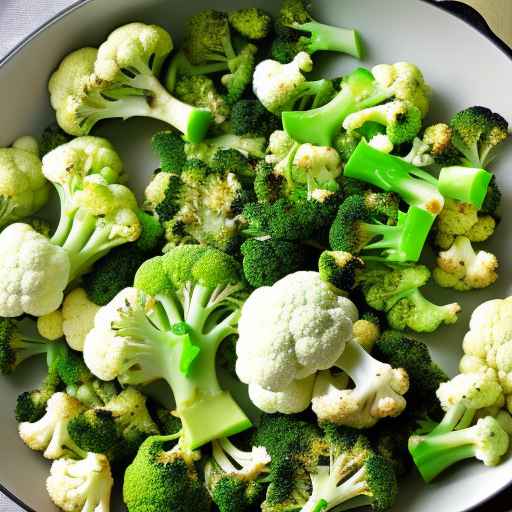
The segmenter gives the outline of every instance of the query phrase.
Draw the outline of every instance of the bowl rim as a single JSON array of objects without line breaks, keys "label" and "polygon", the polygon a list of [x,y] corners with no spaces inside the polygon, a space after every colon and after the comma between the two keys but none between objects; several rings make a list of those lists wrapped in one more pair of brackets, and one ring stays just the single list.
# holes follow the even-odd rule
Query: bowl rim
[{"label": "bowl rim", "polygon": [[[76,0],[69,5],[58,12],[36,28],[25,37],[15,44],[0,60],[0,71],[9,62],[26,46],[41,33],[51,26],[59,22],[76,10],[96,0]],[[486,23],[482,26],[478,26],[472,23],[458,11],[453,11],[442,4],[446,3],[438,0],[417,0],[443,12],[460,20],[477,32],[481,34],[512,61],[512,48],[499,38],[493,32],[489,27],[485,28]],[[20,498],[8,489],[0,482],[0,492],[3,494],[26,512],[38,512],[29,506]],[[488,501],[502,492],[512,484],[512,480],[507,485],[496,491],[463,512],[469,512]]]}]

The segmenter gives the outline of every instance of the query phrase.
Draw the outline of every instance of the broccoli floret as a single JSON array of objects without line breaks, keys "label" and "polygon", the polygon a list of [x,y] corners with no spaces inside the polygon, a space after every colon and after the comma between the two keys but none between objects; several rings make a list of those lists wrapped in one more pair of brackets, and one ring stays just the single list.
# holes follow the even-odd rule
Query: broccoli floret
[{"label": "broccoli floret", "polygon": [[213,116],[208,110],[195,107],[182,102],[169,94],[157,79],[163,63],[171,51],[173,44],[171,37],[164,29],[156,25],[148,25],[141,23],[131,23],[120,27],[113,31],[97,50],[93,48],[83,48],[68,55],[61,63],[50,79],[49,84],[52,105],[56,111],[58,123],[68,133],[74,135],[86,135],[98,121],[110,118],[121,118],[125,119],[136,116],[150,117],[162,120],[181,131],[191,142],[199,142],[205,136]]},{"label": "broccoli floret", "polygon": [[426,128],[422,140],[430,150],[430,154],[436,163],[443,166],[461,165],[462,155],[452,144],[453,131],[451,127],[444,123],[437,123]]},{"label": "broccoli floret", "polygon": [[98,305],[102,306],[110,302],[117,293],[123,289],[131,285],[136,272],[139,267],[147,258],[146,253],[142,252],[133,244],[128,244],[125,246],[117,248],[101,259],[94,266],[92,272],[85,275],[82,284],[90,301]]},{"label": "broccoli floret", "polygon": [[147,404],[148,410],[162,435],[170,435],[179,433],[182,429],[182,425],[180,420],[173,412],[166,408],[161,406],[160,404],[153,400],[148,400]]},{"label": "broccoli floret", "polygon": [[318,265],[320,276],[323,280],[344,291],[349,292],[353,290],[357,283],[357,279],[358,275],[365,266],[364,260],[345,251],[324,251],[320,256]]},{"label": "broccoli floret", "polygon": [[[364,251],[379,251],[379,255],[373,257],[385,260],[402,262],[411,261],[418,261],[434,219],[430,213],[420,208],[411,205],[407,213],[398,212],[398,221],[396,225],[387,225],[379,222],[379,214],[388,210],[386,206],[389,202],[385,196],[383,206],[377,197],[377,204],[369,204],[364,196],[350,196],[342,204],[330,229],[329,240],[331,248],[336,251],[342,251],[357,255]],[[369,198],[379,195],[370,193]]]},{"label": "broccoli floret", "polygon": [[494,174],[488,187],[487,195],[485,197],[484,201],[480,210],[481,213],[496,216],[502,199],[502,194],[498,185],[495,178]]},{"label": "broccoli floret", "polygon": [[257,100],[240,100],[232,106],[230,122],[233,133],[240,136],[264,137],[268,138],[272,132],[280,129],[280,120],[272,114]]},{"label": "broccoli floret", "polygon": [[249,203],[244,207],[243,215],[247,223],[247,227],[243,232],[249,236],[256,237],[269,236],[275,239],[291,241],[321,239],[326,235],[326,230],[335,218],[338,204],[337,198],[334,194],[323,202],[305,199],[294,201],[282,198],[271,204],[265,203]]},{"label": "broccoli floret", "polygon": [[220,512],[248,512],[259,506],[264,499],[266,487],[264,477],[268,470],[271,459],[264,447],[252,447],[251,451],[246,452],[239,449],[226,438],[213,441],[212,446],[212,456],[207,462],[205,468],[205,482],[213,501],[218,507]]},{"label": "broccoli floret", "polygon": [[285,179],[283,175],[274,172],[273,164],[260,160],[255,168],[254,189],[258,202],[263,203],[275,203],[284,193],[284,183]]},{"label": "broccoli floret", "polygon": [[508,138],[508,122],[499,114],[492,112],[489,108],[478,106],[474,106],[466,109],[456,114],[449,123],[453,131],[452,144],[460,151],[472,166],[480,168],[485,168],[494,158],[497,146],[502,142]]},{"label": "broccoli floret", "polygon": [[[146,190],[146,208],[154,212],[166,229],[165,236],[170,247],[186,243],[205,243],[229,252],[235,252],[239,242],[238,235],[242,226],[240,214],[244,204],[251,199],[237,176],[228,170],[212,170],[199,160],[188,160],[180,175],[162,172],[156,174]],[[228,164],[227,158],[222,161],[216,160],[217,165]]]},{"label": "broccoli floret", "polygon": [[178,78],[175,85],[174,93],[178,99],[186,103],[194,106],[208,109],[213,114],[213,119],[216,124],[221,124],[230,116],[230,109],[224,97],[218,92],[212,79],[204,75],[199,75],[187,76],[185,75]]},{"label": "broccoli floret", "polygon": [[252,160],[251,161],[238,151],[234,149],[219,149],[214,155],[211,161],[211,167],[214,172],[231,173],[237,176],[244,188],[246,192],[252,191],[255,175],[255,171]]},{"label": "broccoli floret", "polygon": [[247,44],[237,53],[232,45],[228,16],[224,13],[210,9],[199,12],[188,20],[183,50],[189,61],[194,65],[199,67],[213,63],[223,63],[226,73],[220,80],[227,90],[226,98],[228,103],[234,103],[241,97],[246,88],[250,84],[255,64],[255,56],[257,49],[252,43]]},{"label": "broccoli floret", "polygon": [[45,129],[41,135],[39,143],[39,150],[40,158],[51,151],[57,147],[70,141],[72,137],[63,130],[56,123],[50,125]]},{"label": "broccoli floret", "polygon": [[[366,439],[360,434],[348,429],[327,425],[326,429],[327,453],[329,460],[328,465],[319,465],[311,475],[312,489],[309,499],[301,510],[311,512],[319,512],[331,510],[337,510],[344,505],[344,510],[366,505],[375,511],[384,511],[391,508],[397,496],[398,490],[396,476],[393,468],[385,458],[372,452]],[[350,501],[356,498],[357,503],[351,506]]]},{"label": "broccoli floret", "polygon": [[509,444],[509,437],[495,418],[488,416],[480,419],[472,426],[477,410],[493,405],[501,392],[500,386],[492,377],[485,374],[460,374],[451,381],[441,384],[438,390],[438,395],[446,412],[440,423],[431,425],[427,434],[420,432],[409,438],[409,450],[424,481],[429,482],[451,465],[465,459],[476,458],[488,466],[496,465],[507,451]]},{"label": "broccoli floret", "polygon": [[362,57],[363,51],[363,45],[359,33],[353,29],[342,28],[324,24],[313,19],[309,11],[307,3],[303,0],[283,0],[276,24],[277,37],[272,48],[272,57],[281,62],[287,62],[301,50],[313,54],[318,51],[331,51],[349,54],[358,59]]},{"label": "broccoli floret", "polygon": [[210,499],[207,491],[197,472],[195,461],[200,457],[200,453],[185,451],[177,443],[170,450],[166,449],[178,438],[175,434],[170,436],[152,436],[145,441],[140,448],[137,455],[125,472],[123,488],[123,498],[129,512],[160,512],[164,510],[172,510],[178,512],[210,512]]},{"label": "broccoli floret", "polygon": [[230,25],[240,34],[250,40],[260,40],[266,38],[272,31],[272,19],[270,15],[264,11],[258,8],[246,8],[230,12],[228,16]]},{"label": "broccoli floret", "polygon": [[162,171],[179,174],[181,171],[186,161],[185,148],[185,143],[181,137],[176,132],[168,131],[157,132],[152,138],[151,145],[153,150],[158,156],[160,163],[160,168]]},{"label": "broccoli floret", "polygon": [[337,150],[343,162],[347,162],[357,147],[361,139],[361,135],[356,132],[349,132],[345,130],[341,130],[334,139],[333,143],[333,147]]},{"label": "broccoli floret", "polygon": [[[176,403],[176,413],[184,424],[181,445],[194,449],[216,438],[237,433],[250,427],[250,422],[228,392],[223,390],[218,383],[215,365],[215,353],[224,339],[235,333],[241,306],[241,296],[244,286],[239,264],[231,257],[213,248],[195,245],[184,245],[171,250],[163,256],[150,259],[139,268],[134,281],[136,289],[128,289],[121,293],[97,315],[95,327],[88,335],[84,349],[84,359],[95,375],[104,380],[118,379],[124,384],[140,385],[160,379],[170,383]],[[147,312],[149,297],[154,306]]]},{"label": "broccoli floret", "polygon": [[377,358],[386,362],[395,367],[405,368],[409,376],[409,390],[405,396],[407,403],[407,413],[415,415],[418,419],[431,418],[436,419],[442,412],[435,394],[440,384],[448,380],[446,375],[432,359],[427,345],[423,342],[405,335],[401,332],[393,331],[386,331],[375,344],[374,353]]},{"label": "broccoli floret", "polygon": [[454,324],[457,320],[457,315],[461,308],[457,303],[440,306],[433,304],[422,295],[419,289],[426,284],[430,277],[430,271],[424,265],[393,267],[382,267],[365,272],[360,278],[363,288],[363,292],[368,305],[379,311],[386,312],[389,324],[394,329],[403,330],[407,327],[417,332],[433,332],[442,324]]},{"label": "broccoli floret", "polygon": [[232,134],[227,134],[204,140],[201,144],[185,144],[185,152],[188,159],[198,159],[202,161],[207,165],[211,165],[214,157],[219,150],[227,150],[231,149],[239,151],[244,156],[256,158],[264,158],[266,146],[266,141],[265,137],[240,136]]},{"label": "broccoli floret", "polygon": [[270,483],[262,509],[270,512],[284,510],[299,510],[306,503],[311,485],[309,474],[317,465],[319,458],[325,449],[325,443],[321,432],[316,424],[310,423],[294,415],[287,415],[276,414],[272,415],[263,415],[259,426],[253,438],[253,446],[264,446],[271,458],[270,474],[268,479]]},{"label": "broccoli floret", "polygon": [[436,283],[442,287],[453,288],[459,291],[466,291],[472,289],[478,289],[487,287],[493,284],[497,279],[498,260],[494,254],[482,250],[475,252],[468,237],[458,236],[451,247],[446,251],[440,252],[437,259],[437,266],[433,272],[433,277]]},{"label": "broccoli floret", "polygon": [[340,92],[326,105],[304,112],[283,112],[282,119],[284,129],[295,140],[302,143],[307,142],[324,146],[331,145],[348,115],[363,109],[375,106],[389,99],[407,101],[416,106],[421,112],[424,117],[428,110],[428,88],[419,69],[411,63],[398,63],[393,65],[379,65],[372,69],[373,74],[365,68],[359,68],[343,79]]},{"label": "broccoli floret", "polygon": [[255,68],[253,80],[253,87],[254,93],[263,106],[270,112],[277,115],[286,110],[302,110],[319,107],[330,101],[335,95],[334,86],[330,80],[324,79],[313,81],[307,81],[302,72],[310,72],[313,67],[313,62],[310,56],[304,52],[300,52],[285,63],[269,59],[260,62]]},{"label": "broccoli floret", "polygon": [[255,288],[263,286],[271,286],[280,279],[289,274],[304,269],[306,265],[307,254],[304,248],[297,243],[281,240],[270,239],[253,239],[247,240],[242,244],[240,249],[243,256],[243,264],[244,274],[249,284]]},{"label": "broccoli floret", "polygon": [[[385,103],[385,104],[365,109],[349,115],[343,122],[343,128],[349,132],[357,130],[363,127],[366,123],[373,122],[385,126],[387,136],[393,145],[398,145],[407,142],[412,141],[421,129],[422,121],[422,114],[418,107],[408,102],[400,100]],[[374,137],[366,137],[369,141]]]}]

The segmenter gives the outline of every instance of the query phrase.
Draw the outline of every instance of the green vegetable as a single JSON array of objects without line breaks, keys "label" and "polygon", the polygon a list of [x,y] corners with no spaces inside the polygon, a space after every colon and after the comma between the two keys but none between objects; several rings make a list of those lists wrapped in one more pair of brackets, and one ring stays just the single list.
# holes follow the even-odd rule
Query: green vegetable
[{"label": "green vegetable", "polygon": [[264,11],[258,8],[246,8],[230,12],[228,16],[230,25],[239,33],[243,36],[251,40],[258,40],[263,39],[269,35],[272,31],[272,19],[270,15]]}]

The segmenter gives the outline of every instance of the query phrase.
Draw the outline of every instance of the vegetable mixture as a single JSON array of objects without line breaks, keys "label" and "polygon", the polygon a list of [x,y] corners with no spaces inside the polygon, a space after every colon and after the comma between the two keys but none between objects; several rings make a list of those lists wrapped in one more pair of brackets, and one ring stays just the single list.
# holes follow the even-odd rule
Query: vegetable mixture
[{"label": "vegetable mixture", "polygon": [[[48,89],[57,120],[37,138],[24,136],[0,151],[0,371],[11,375],[27,358],[44,357],[46,376],[38,388],[19,395],[15,413],[22,442],[52,461],[46,488],[52,501],[64,511],[109,512],[113,480],[121,482],[127,511],[316,512],[347,510],[365,505],[378,512],[391,508],[398,494],[400,480],[414,466],[427,483],[463,459],[476,459],[489,467],[499,463],[508,450],[512,424],[512,297],[483,303],[473,313],[463,345],[460,373],[450,380],[414,333],[430,332],[457,322],[460,304],[438,304],[423,289],[432,277],[438,286],[465,292],[490,286],[498,279],[498,259],[475,244],[491,238],[499,222],[499,175],[492,174],[492,162],[509,133],[505,118],[483,106],[469,106],[450,118],[427,124],[431,89],[418,66],[408,61],[357,68],[342,77],[311,79],[317,52],[329,52],[333,58],[363,58],[364,46],[358,31],[317,22],[303,0],[283,0],[277,18],[253,7],[231,12],[201,11],[189,19],[182,47],[175,48],[170,34],[160,26],[132,23],[115,29],[98,48],[81,48],[65,57],[49,79]],[[116,147],[93,132],[102,119],[152,117],[166,124],[150,142],[160,162],[138,204]],[[35,216],[47,202],[53,185],[60,201],[60,218],[55,225]],[[167,392],[157,400],[146,386],[159,380]],[[422,254],[429,250],[438,254],[434,269],[422,264]]]}]

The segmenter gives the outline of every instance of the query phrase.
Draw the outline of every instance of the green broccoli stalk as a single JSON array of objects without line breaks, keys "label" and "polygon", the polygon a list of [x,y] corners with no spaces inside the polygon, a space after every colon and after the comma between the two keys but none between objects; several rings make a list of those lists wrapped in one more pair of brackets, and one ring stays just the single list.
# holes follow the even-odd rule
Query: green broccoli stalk
[{"label": "green broccoli stalk", "polygon": [[323,146],[331,146],[345,120],[350,114],[379,104],[391,98],[407,101],[419,108],[423,117],[428,109],[427,88],[419,69],[409,63],[400,63],[393,65],[380,65],[373,68],[373,74],[365,68],[358,68],[342,80],[340,92],[328,103],[324,106],[303,112],[283,112],[282,117],[283,127],[293,140],[303,143],[307,142]]},{"label": "green broccoli stalk", "polygon": [[502,142],[508,138],[508,122],[500,115],[485,107],[475,106],[466,109],[456,114],[449,123],[453,131],[452,142],[453,146],[461,152],[470,165],[479,168],[485,167],[493,160],[497,146]]},{"label": "green broccoli stalk", "polygon": [[157,78],[163,63],[172,49],[173,45],[170,35],[159,26],[140,23],[132,23],[116,29],[98,49],[86,48],[73,52],[65,58],[50,79],[49,86],[52,105],[56,109],[59,125],[68,133],[74,135],[86,135],[98,121],[111,118],[120,118],[125,119],[136,116],[150,117],[161,120],[180,130],[189,141],[198,142],[205,136],[212,118],[211,114],[208,110],[195,107],[180,101],[167,92]]},{"label": "green broccoli stalk", "polygon": [[433,332],[442,324],[451,324],[457,322],[457,315],[461,308],[457,303],[440,306],[433,304],[422,295],[419,289],[426,284],[431,275],[429,269],[421,264],[416,266],[390,267],[379,267],[370,269],[362,274],[359,278],[366,301],[369,306],[377,310],[386,312],[389,324],[394,329],[403,330],[407,327],[417,332]]},{"label": "green broccoli stalk", "polygon": [[[122,343],[122,349],[113,350],[110,362],[98,356],[98,343],[102,345],[106,342],[101,330],[96,329],[94,336],[89,336],[84,351],[84,359],[93,373],[104,380],[112,380],[117,377],[122,384],[141,385],[161,378],[171,386],[176,405],[176,412],[183,424],[182,446],[194,449],[216,438],[235,434],[250,427],[250,422],[228,392],[221,388],[216,375],[215,362],[216,353],[223,340],[236,332],[244,286],[239,265],[233,258],[215,249],[199,246],[184,245],[171,250],[163,256],[150,259],[139,268],[134,280],[138,295],[130,301],[123,298],[123,291],[106,307],[116,317],[104,327],[113,334],[112,343]],[[153,313],[149,318],[146,310],[152,301],[154,297]],[[120,301],[120,310],[115,304]]]},{"label": "green broccoli stalk", "polygon": [[380,222],[378,212],[375,207],[369,206],[364,196],[350,196],[341,205],[329,233],[329,240],[331,248],[336,251],[343,251],[356,255],[368,251],[379,251],[378,255],[370,256],[371,258],[397,262],[418,261],[435,217],[422,208],[411,206],[407,213],[399,212],[397,225],[390,225]]},{"label": "green broccoli stalk", "polygon": [[228,104],[236,102],[242,95],[246,88],[250,84],[255,64],[256,46],[250,43],[245,45],[237,54],[233,46],[227,14],[209,9],[200,12],[189,19],[187,25],[183,51],[191,64],[199,68],[213,64],[221,64],[223,67],[217,71],[229,71],[221,79],[222,84],[226,87],[227,91],[226,99]]},{"label": "green broccoli stalk", "polygon": [[262,479],[269,470],[268,466],[271,460],[265,448],[261,447],[253,447],[250,452],[242,451],[232,444],[227,438],[212,441],[212,456],[207,462],[205,468],[205,482],[213,501],[218,507],[220,512],[248,512],[259,506],[264,499],[266,486]]},{"label": "green broccoli stalk", "polygon": [[200,453],[187,451],[174,441],[179,438],[179,434],[164,436],[153,436],[144,441],[135,458],[126,470],[123,485],[123,498],[129,512],[161,512],[165,510],[172,510],[176,512],[208,512],[210,508],[210,499],[205,486],[199,478],[195,463],[200,457]]},{"label": "green broccoli stalk", "polygon": [[386,154],[373,148],[363,140],[352,154],[344,169],[345,176],[361,180],[387,191],[399,194],[406,203],[421,207],[435,215],[441,211],[444,205],[444,199],[441,194],[454,199],[462,198],[471,202],[478,208],[483,204],[492,175],[485,170],[473,168],[449,167],[443,169],[438,180],[427,172],[395,156]]},{"label": "green broccoli stalk", "polygon": [[276,26],[278,37],[275,41],[272,48],[272,57],[281,62],[287,62],[295,55],[301,51],[305,51],[312,55],[318,51],[329,51],[349,54],[356,58],[361,59],[363,52],[363,45],[359,33],[355,30],[327,25],[314,20],[309,12],[307,4],[302,0],[283,0]]},{"label": "green broccoli stalk", "polygon": [[249,284],[255,288],[263,286],[271,286],[276,282],[287,275],[306,268],[307,264],[307,252],[304,247],[297,243],[283,240],[268,239],[250,239],[243,242],[240,248],[243,258],[243,268],[245,277]]},{"label": "green broccoli stalk", "polygon": [[475,458],[490,466],[498,464],[502,456],[506,453],[509,443],[509,438],[496,419],[490,416],[482,417],[474,424],[475,417],[480,410],[494,405],[502,399],[503,390],[492,374],[482,373],[459,374],[450,381],[441,384],[436,393],[445,412],[443,419],[437,424],[430,422],[428,430],[423,429],[409,438],[409,450],[420,473],[425,481],[429,482],[448,467],[463,459]]}]

